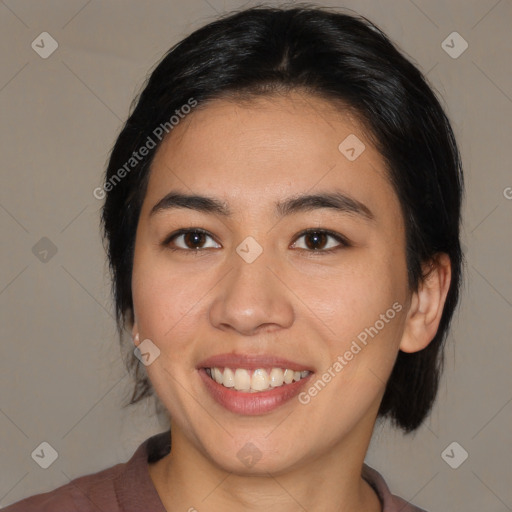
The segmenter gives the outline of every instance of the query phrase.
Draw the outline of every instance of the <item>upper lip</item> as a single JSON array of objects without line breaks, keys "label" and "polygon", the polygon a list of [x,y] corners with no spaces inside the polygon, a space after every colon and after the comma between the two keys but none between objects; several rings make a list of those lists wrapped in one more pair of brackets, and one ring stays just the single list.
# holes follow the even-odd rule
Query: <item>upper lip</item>
[{"label": "upper lip", "polygon": [[216,367],[243,368],[248,370],[252,370],[264,368],[282,368],[297,371],[313,371],[310,367],[297,362],[291,361],[287,359],[271,355],[240,354],[230,353],[225,353],[212,356],[200,362],[196,368],[212,368]]}]

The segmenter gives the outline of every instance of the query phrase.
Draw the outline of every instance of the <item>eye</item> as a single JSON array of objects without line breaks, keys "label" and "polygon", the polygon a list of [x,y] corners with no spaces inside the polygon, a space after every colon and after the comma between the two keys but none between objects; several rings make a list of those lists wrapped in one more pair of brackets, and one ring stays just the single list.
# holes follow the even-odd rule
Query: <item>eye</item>
[{"label": "eye", "polygon": [[181,229],[171,234],[164,240],[163,244],[173,250],[196,251],[204,249],[221,247],[214,242],[217,245],[204,245],[207,238],[213,239],[208,232],[200,228],[189,228],[187,229]]},{"label": "eye", "polygon": [[[195,253],[205,249],[217,248],[221,247],[208,232],[200,228],[184,228],[172,233],[163,241],[163,245],[174,251],[178,250]],[[348,247],[351,245],[345,237],[337,233],[327,230],[315,228],[311,228],[303,231],[298,236],[296,240],[304,237],[305,245],[297,247],[298,241],[294,242],[291,247],[309,252],[315,252],[324,254],[334,252],[344,247]],[[204,244],[209,237],[212,241],[209,246]],[[330,245],[328,240],[331,239]]]},{"label": "eye", "polygon": [[[341,235],[324,229],[313,229],[315,228],[306,230],[299,234],[297,239],[304,237],[305,242],[305,246],[301,247],[296,247],[297,241],[291,246],[294,247],[311,252],[330,253],[334,252],[344,247],[349,247],[350,245],[347,239]],[[329,237],[330,238],[339,243],[335,244],[328,244]]]}]

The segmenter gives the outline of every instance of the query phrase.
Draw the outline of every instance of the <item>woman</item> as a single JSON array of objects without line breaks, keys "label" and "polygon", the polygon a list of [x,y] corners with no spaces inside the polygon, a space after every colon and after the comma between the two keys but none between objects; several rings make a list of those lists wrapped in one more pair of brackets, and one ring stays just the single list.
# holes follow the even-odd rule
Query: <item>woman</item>
[{"label": "woman", "polygon": [[121,336],[130,331],[135,349],[131,364],[137,380],[131,403],[155,393],[169,413],[171,430],[146,440],[128,462],[77,479],[59,489],[14,503],[7,511],[124,511],[233,510],[412,511],[420,509],[391,493],[381,474],[363,463],[376,420],[387,417],[406,433],[416,430],[429,413],[436,396],[443,344],[458,299],[462,262],[459,233],[463,177],[458,149],[447,117],[420,73],[369,20],[317,8],[253,8],[228,15],[198,30],[171,49],[151,75],[113,149],[105,178],[103,219]]}]

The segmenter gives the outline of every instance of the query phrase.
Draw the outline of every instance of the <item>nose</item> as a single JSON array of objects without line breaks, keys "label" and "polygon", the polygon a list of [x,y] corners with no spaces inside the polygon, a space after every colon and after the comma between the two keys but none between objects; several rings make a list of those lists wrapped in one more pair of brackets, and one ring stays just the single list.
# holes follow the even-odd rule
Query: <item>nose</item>
[{"label": "nose", "polygon": [[277,264],[272,265],[264,250],[258,258],[250,263],[246,262],[235,252],[231,258],[232,268],[215,289],[217,292],[209,310],[211,324],[215,327],[222,330],[233,330],[246,336],[268,331],[272,331],[290,327],[294,320],[294,311],[291,300],[292,294],[281,279],[277,277]]}]

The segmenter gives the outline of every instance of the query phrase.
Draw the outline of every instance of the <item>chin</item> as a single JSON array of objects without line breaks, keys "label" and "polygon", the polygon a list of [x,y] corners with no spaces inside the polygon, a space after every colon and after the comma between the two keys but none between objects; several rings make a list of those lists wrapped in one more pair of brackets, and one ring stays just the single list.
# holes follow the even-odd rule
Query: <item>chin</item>
[{"label": "chin", "polygon": [[273,436],[268,434],[271,429],[266,428],[264,434],[250,436],[246,434],[232,437],[226,434],[220,443],[218,438],[212,439],[203,444],[203,451],[216,467],[224,471],[238,475],[258,475],[265,476],[284,473],[303,464],[311,450],[307,448],[307,441],[302,437],[298,443],[296,436],[287,436],[282,441],[279,436]]}]

